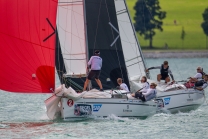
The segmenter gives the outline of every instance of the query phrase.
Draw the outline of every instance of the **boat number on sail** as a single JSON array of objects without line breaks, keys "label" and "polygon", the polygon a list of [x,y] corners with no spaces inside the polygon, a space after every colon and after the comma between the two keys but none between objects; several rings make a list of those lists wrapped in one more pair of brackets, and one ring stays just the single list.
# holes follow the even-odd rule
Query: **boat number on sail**
[{"label": "boat number on sail", "polygon": [[70,99],[67,101],[67,105],[70,107],[73,106],[74,102],[72,99]]},{"label": "boat number on sail", "polygon": [[99,110],[102,106],[102,104],[94,104],[93,107],[93,112],[98,112]]},{"label": "boat number on sail", "polygon": [[170,97],[166,98],[164,98],[164,104],[167,105],[170,103]]},{"label": "boat number on sail", "polygon": [[91,105],[81,104],[75,104],[74,107],[74,115],[79,116],[84,116],[91,115],[92,114],[92,110]]}]

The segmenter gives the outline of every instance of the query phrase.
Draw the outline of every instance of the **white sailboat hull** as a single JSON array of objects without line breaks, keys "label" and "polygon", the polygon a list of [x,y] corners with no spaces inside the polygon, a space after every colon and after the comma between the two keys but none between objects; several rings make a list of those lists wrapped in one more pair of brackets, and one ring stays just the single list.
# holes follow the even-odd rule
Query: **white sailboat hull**
[{"label": "white sailboat hull", "polygon": [[180,111],[181,112],[185,112],[197,109],[197,108],[203,104],[205,99],[204,95],[204,91],[200,91],[192,89],[186,89],[182,90],[179,90],[163,92],[159,92],[156,99],[160,101],[163,101],[163,106],[160,110],[164,111],[168,111],[171,113],[176,113]]},{"label": "white sailboat hull", "polygon": [[[157,108],[157,104],[153,101],[143,102],[139,100],[135,99],[129,99],[109,98],[80,98],[79,100],[75,101],[69,98],[62,98],[61,101],[61,115],[64,120],[67,120],[81,118],[95,116],[102,117],[106,117],[112,114],[113,114],[119,117],[147,117],[152,115],[156,113]],[[74,104],[69,105],[69,101],[73,103]]]}]

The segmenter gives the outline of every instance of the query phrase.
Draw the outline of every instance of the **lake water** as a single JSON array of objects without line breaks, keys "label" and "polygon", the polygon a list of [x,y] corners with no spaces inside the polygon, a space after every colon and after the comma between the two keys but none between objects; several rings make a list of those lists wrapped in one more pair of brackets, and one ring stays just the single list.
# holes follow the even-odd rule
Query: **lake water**
[{"label": "lake water", "polygon": [[[5,93],[4,91],[0,91],[0,139],[6,139],[10,138],[19,139],[28,139],[32,138],[37,139],[65,139],[82,138],[103,139],[101,138],[109,139],[113,138],[118,139],[122,138],[123,139],[137,138],[142,139],[154,139],[158,138],[162,139],[173,138],[208,138],[208,106],[206,102],[198,109],[189,113],[167,114],[156,114],[146,119],[138,119],[120,118],[110,114],[108,118],[98,118],[87,120],[72,122],[55,121],[55,122],[49,120],[46,115],[45,111],[44,100],[48,98],[51,95],[33,95],[25,94]],[[192,59],[168,59],[170,67],[176,80],[182,80],[195,74],[197,66],[202,66],[208,74],[208,58],[194,58]],[[147,67],[155,66],[159,66],[165,59],[146,59]],[[150,70],[151,78],[156,80],[156,75],[160,70]],[[208,89],[206,87],[206,93],[208,97]]]}]

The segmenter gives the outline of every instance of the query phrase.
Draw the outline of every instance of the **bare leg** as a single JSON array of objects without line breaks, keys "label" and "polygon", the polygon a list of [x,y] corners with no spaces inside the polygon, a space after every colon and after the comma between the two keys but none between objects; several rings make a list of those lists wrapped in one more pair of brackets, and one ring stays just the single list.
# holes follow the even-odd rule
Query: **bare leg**
[{"label": "bare leg", "polygon": [[165,80],[166,83],[170,82],[170,77],[166,77]]},{"label": "bare leg", "polygon": [[103,89],[101,81],[99,79],[95,79],[97,83],[101,90],[102,89]]},{"label": "bare leg", "polygon": [[87,80],[85,81],[83,91],[85,91],[87,86],[88,86],[88,84],[90,80],[89,79],[85,79]]},{"label": "bare leg", "polygon": [[158,74],[157,77],[157,81],[160,82],[162,76],[160,75],[162,74]]}]

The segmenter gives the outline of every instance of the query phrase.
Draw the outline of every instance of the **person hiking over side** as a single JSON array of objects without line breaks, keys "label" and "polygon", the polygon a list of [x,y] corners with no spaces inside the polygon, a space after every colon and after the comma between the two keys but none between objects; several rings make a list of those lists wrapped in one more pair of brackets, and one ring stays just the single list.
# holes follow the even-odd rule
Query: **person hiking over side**
[{"label": "person hiking over side", "polygon": [[169,74],[171,76],[172,82],[175,82],[174,79],[172,72],[169,67],[168,65],[168,61],[164,61],[164,63],[160,66],[155,67],[151,67],[147,69],[146,68],[146,72],[147,72],[152,69],[160,69],[160,74],[157,75],[157,81],[160,82],[160,80],[165,80],[165,84],[166,83],[170,82],[170,79]]}]

